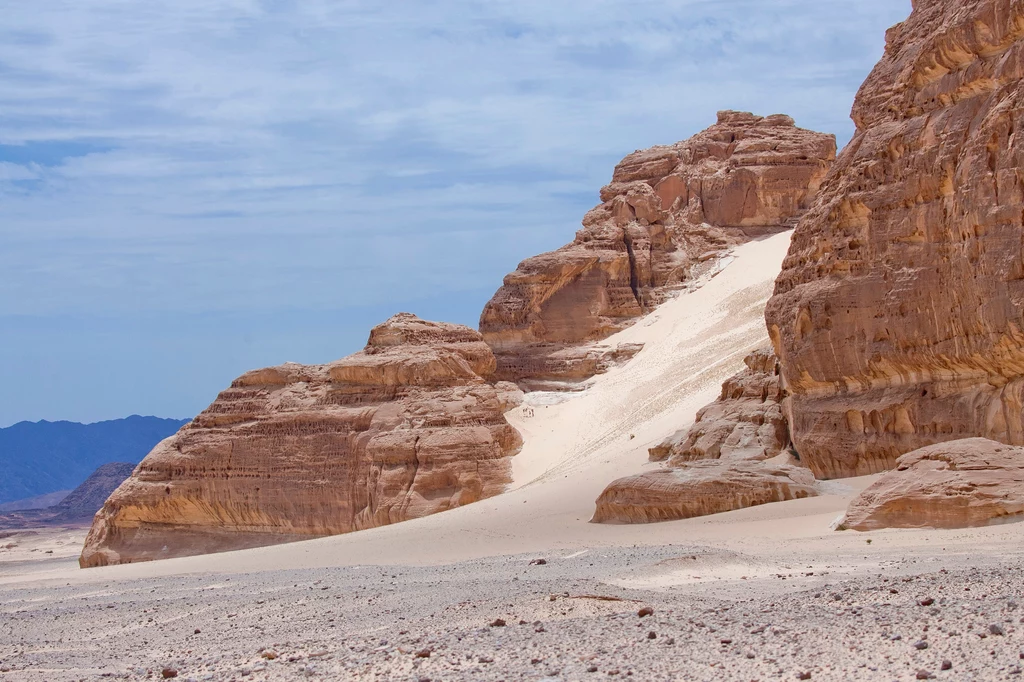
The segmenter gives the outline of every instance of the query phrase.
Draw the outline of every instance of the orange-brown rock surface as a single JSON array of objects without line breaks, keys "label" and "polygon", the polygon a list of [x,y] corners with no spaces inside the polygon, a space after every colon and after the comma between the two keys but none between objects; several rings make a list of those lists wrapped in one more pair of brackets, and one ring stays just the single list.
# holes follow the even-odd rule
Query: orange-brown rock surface
[{"label": "orange-brown rock surface", "polygon": [[229,550],[341,533],[407,520],[468,504],[499,493],[511,479],[511,457],[519,450],[521,438],[502,416],[522,395],[512,383],[488,384],[495,367],[494,356],[477,332],[458,325],[428,322],[400,313],[372,330],[365,350],[327,365],[307,366],[292,364],[252,371],[238,378],[209,407],[175,435],[159,444],[108,500],[94,521],[79,563],[85,567]]},{"label": "orange-brown rock surface", "polygon": [[851,502],[841,527],[857,530],[928,527],[943,528],[963,528],[1024,519],[1024,448],[1006,445],[982,438],[970,438],[928,446],[903,455],[897,460],[897,469],[888,472]]},{"label": "orange-brown rock surface", "polygon": [[887,31],[885,55],[860,89],[852,110],[857,132],[824,181],[813,207],[799,223],[766,316],[791,400],[788,407],[795,449],[819,478],[861,475],[892,468],[900,454],[937,442],[975,436],[1024,445],[1024,133],[1024,33],[1024,4],[1018,0],[918,0],[909,19]]},{"label": "orange-brown rock surface", "polygon": [[723,383],[720,398],[699,411],[695,422],[689,429],[678,432],[659,445],[649,450],[651,461],[668,460],[670,465],[677,466],[685,462],[703,459],[752,460],[766,459],[778,455],[789,446],[788,426],[782,410],[783,392],[780,385],[778,360],[769,347],[752,352],[744,360],[746,368]]},{"label": "orange-brown rock surface", "polygon": [[728,461],[702,460],[681,466],[619,479],[607,487],[598,498],[592,523],[645,523],[689,518],[739,509],[774,502],[815,496],[814,478],[809,470],[785,464],[751,461]]},{"label": "orange-brown rock surface", "polygon": [[720,112],[716,124],[686,141],[636,152],[624,158],[614,170],[612,182],[601,190],[601,204],[586,215],[573,243],[524,261],[504,281],[481,315],[480,329],[498,359],[497,377],[528,387],[548,387],[552,382],[582,381],[636,351],[593,344],[630,324],[711,265],[710,261],[733,245],[793,226],[791,221],[809,206],[835,154],[835,137],[798,128],[787,115],[762,117],[740,112]]}]

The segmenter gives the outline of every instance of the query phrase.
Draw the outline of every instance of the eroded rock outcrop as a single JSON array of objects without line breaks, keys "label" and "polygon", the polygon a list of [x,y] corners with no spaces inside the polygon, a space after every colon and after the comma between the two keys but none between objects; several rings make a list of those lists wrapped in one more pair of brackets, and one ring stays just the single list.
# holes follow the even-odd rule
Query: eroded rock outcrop
[{"label": "eroded rock outcrop", "polygon": [[546,388],[587,378],[637,351],[594,344],[620,330],[713,265],[716,256],[753,237],[791,228],[793,219],[808,207],[835,154],[835,137],[798,128],[787,115],[761,117],[739,112],[721,112],[715,125],[688,140],[633,153],[617,165],[611,183],[600,191],[602,204],[588,213],[572,244],[526,260],[504,282],[481,314],[480,329],[497,358],[497,377],[531,388]]},{"label": "eroded rock outcrop", "polygon": [[1024,134],[1024,124],[1024,3],[1014,0],[918,0],[909,19],[887,31],[885,55],[858,92],[852,115],[858,129],[824,182],[813,207],[800,222],[766,314],[791,400],[788,411],[796,451],[820,479],[867,474],[895,467],[898,455],[934,443],[978,435],[1010,444],[1024,444]]},{"label": "eroded rock outcrop", "polygon": [[786,462],[784,452],[789,445],[788,430],[782,407],[784,393],[780,385],[779,364],[773,352],[767,348],[755,350],[744,359],[746,368],[724,382],[719,399],[699,410],[695,423],[689,429],[678,432],[648,452],[652,461],[667,461],[667,468],[615,480],[598,497],[593,522],[638,523],[683,519],[764,504],[817,495],[811,471]]},{"label": "eroded rock outcrop", "polygon": [[517,452],[522,440],[502,415],[522,397],[515,385],[487,383],[495,368],[494,356],[477,332],[459,325],[428,322],[400,313],[372,330],[365,350],[328,365],[308,366],[292,364],[252,371],[240,377],[205,410],[175,435],[159,444],[107,501],[93,523],[79,563],[84,567],[230,550],[341,533],[407,520],[468,504],[499,493],[511,479],[510,457]]},{"label": "eroded rock outcrop", "polygon": [[677,466],[685,462],[703,459],[748,460],[761,460],[776,456],[789,446],[788,426],[782,410],[783,393],[780,383],[778,360],[769,347],[752,352],[744,359],[745,369],[724,382],[719,399],[699,410],[693,425],[688,429],[680,431],[649,451],[651,461],[668,460],[670,465]]},{"label": "eroded rock outcrop", "polygon": [[947,442],[922,448],[903,455],[898,459],[896,469],[885,474],[852,501],[840,527],[863,531],[885,528],[963,528],[1024,519],[1024,448],[1005,445],[981,437]]},{"label": "eroded rock outcrop", "polygon": [[724,462],[704,459],[681,466],[619,479],[607,487],[598,498],[592,523],[645,523],[689,518],[734,510],[768,503],[815,496],[814,478],[809,470],[785,464],[751,461]]}]

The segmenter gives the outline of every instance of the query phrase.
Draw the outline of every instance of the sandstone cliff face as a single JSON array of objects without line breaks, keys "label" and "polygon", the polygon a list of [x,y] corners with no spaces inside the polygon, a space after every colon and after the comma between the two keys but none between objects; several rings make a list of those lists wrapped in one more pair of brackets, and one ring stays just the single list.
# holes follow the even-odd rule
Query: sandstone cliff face
[{"label": "sandstone cliff face", "polygon": [[857,132],[828,175],[813,206],[798,227],[765,317],[792,397],[788,408],[796,450],[819,478],[861,475],[892,468],[901,454],[929,444],[978,435],[1011,444],[1024,444],[1024,135],[1017,135],[1024,127],[1024,3],[1012,0],[918,0],[909,19],[888,31],[885,55],[859,91],[852,111]]},{"label": "sandstone cliff face", "polygon": [[900,456],[896,470],[888,472],[851,502],[841,527],[857,530],[928,527],[941,528],[963,528],[1024,519],[1024,448],[1009,446],[982,438],[972,438],[928,446]]},{"label": "sandstone cliff face", "polygon": [[652,461],[669,460],[670,465],[677,466],[685,462],[703,459],[760,460],[776,456],[789,446],[788,426],[782,410],[783,393],[780,383],[778,360],[770,348],[755,350],[744,359],[746,368],[723,383],[722,392],[718,400],[701,409],[692,427],[675,434],[648,452]]},{"label": "sandstone cliff face", "polygon": [[572,244],[526,260],[504,282],[481,314],[480,329],[497,358],[497,376],[529,388],[550,386],[551,381],[580,381],[637,351],[593,344],[628,325],[697,275],[728,248],[756,236],[791,228],[793,219],[808,207],[835,154],[835,137],[797,128],[791,118],[781,115],[761,117],[739,112],[721,112],[715,125],[688,140],[633,153],[617,165],[611,183],[600,191],[602,204],[588,213]]},{"label": "sandstone cliff face", "polygon": [[285,365],[253,371],[241,376],[208,408],[175,435],[159,444],[107,501],[93,523],[79,564],[85,567],[222,551],[341,533],[407,520],[468,504],[501,492],[511,478],[510,457],[518,451],[522,439],[502,416],[522,396],[514,385],[486,383],[496,367],[493,354],[476,331],[457,325],[428,322],[400,313],[374,329],[364,351],[322,366]]}]

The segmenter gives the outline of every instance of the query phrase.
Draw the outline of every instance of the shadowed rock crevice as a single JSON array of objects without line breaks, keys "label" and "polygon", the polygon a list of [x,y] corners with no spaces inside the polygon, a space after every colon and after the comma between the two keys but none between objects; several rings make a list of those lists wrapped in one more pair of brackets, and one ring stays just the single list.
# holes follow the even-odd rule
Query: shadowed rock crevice
[{"label": "shadowed rock crevice", "polygon": [[644,303],[640,289],[640,278],[638,272],[636,257],[633,248],[632,240],[627,230],[623,230],[623,241],[627,252],[630,271],[629,280],[630,288],[638,305],[642,311],[646,312],[647,308]]}]

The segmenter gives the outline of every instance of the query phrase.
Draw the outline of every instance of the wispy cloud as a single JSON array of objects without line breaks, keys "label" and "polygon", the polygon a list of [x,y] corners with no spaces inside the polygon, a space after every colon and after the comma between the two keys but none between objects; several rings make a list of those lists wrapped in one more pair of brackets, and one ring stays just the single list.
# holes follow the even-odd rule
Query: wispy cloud
[{"label": "wispy cloud", "polygon": [[804,126],[850,136],[849,108],[858,85],[881,53],[884,29],[909,14],[909,0],[781,0],[671,0],[622,3],[609,0],[431,0],[402,4],[349,0],[182,0],[136,4],[119,0],[8,2],[0,36],[0,315],[241,313],[296,308],[318,311],[493,288],[521,258],[568,241],[619,157],[635,149],[682,139],[712,123],[718,108],[790,113]]}]

